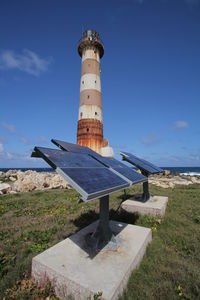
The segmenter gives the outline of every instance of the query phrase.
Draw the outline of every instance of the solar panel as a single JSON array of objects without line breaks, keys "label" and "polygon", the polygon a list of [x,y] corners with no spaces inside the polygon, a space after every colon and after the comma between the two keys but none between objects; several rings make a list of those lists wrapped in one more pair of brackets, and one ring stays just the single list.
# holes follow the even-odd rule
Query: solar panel
[{"label": "solar panel", "polygon": [[127,181],[132,185],[137,183],[146,181],[147,179],[145,176],[131,169],[122,163],[113,158],[107,158],[103,157],[89,148],[80,146],[75,144],[73,144],[63,141],[52,139],[52,142],[63,149],[63,150],[75,152],[88,154],[96,159],[107,167],[113,169],[111,170]]},{"label": "solar panel", "polygon": [[164,171],[160,168],[143,159],[137,157],[132,154],[125,152],[120,152],[121,156],[122,154],[123,159],[132,164],[146,173],[150,174],[163,173]]},{"label": "solar panel", "polygon": [[97,153],[95,152],[89,148],[88,147],[78,146],[80,145],[70,143],[63,141],[55,139],[50,140],[57,146],[61,149],[66,151],[79,153],[88,154]]},{"label": "solar panel", "polygon": [[45,148],[41,147],[34,147],[34,153],[41,157],[51,166],[78,191],[81,195],[84,201],[90,200],[98,197],[102,197],[111,193],[118,190],[126,188],[130,184],[122,178],[118,176],[99,162],[93,158],[86,154],[75,153],[54,149]]},{"label": "solar panel", "polygon": [[147,178],[143,175],[139,173],[127,166],[117,160],[113,158],[109,158],[103,157],[97,154],[92,154],[93,158],[94,156],[95,158],[106,166],[113,170],[116,174],[127,180],[128,178],[128,180],[131,185],[147,181]]}]

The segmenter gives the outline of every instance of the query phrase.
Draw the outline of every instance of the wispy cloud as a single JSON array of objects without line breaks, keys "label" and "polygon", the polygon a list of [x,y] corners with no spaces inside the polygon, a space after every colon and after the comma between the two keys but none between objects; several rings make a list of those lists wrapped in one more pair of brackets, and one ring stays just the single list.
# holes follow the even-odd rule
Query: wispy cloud
[{"label": "wispy cloud", "polygon": [[158,139],[156,135],[154,134],[152,134],[147,137],[142,139],[141,142],[142,144],[146,145],[150,145],[154,144],[158,142]]},{"label": "wispy cloud", "polygon": [[[2,127],[6,129],[9,133],[16,135],[19,139],[24,145],[29,145],[31,143],[29,139],[24,136],[16,129],[15,125],[4,122],[1,122]],[[3,142],[1,139],[0,141],[3,143]]]},{"label": "wispy cloud", "polygon": [[15,53],[14,51],[8,50],[2,51],[0,55],[0,67],[1,69],[10,70],[19,70],[27,73],[31,75],[38,76],[42,73],[47,71],[49,67],[49,66],[52,62],[52,58],[40,58],[39,55],[34,52],[27,49],[23,49],[22,54]]},{"label": "wispy cloud", "polygon": [[193,153],[189,155],[189,157],[190,159],[195,161],[200,162],[200,153]]},{"label": "wispy cloud", "polygon": [[20,136],[20,140],[23,144],[28,145],[30,144],[29,138],[28,140],[26,137],[23,136]]},{"label": "wispy cloud", "polygon": [[28,161],[32,159],[33,159],[35,158],[31,158],[30,153],[23,153],[25,154],[17,153],[12,153],[7,151],[6,152],[3,148],[1,152],[1,145],[0,147],[0,159],[2,159],[6,161],[9,160],[9,161],[12,160],[16,160],[20,162],[23,161]]},{"label": "wispy cloud", "polygon": [[7,122],[2,122],[2,126],[6,129],[11,133],[13,134],[16,133],[16,129],[14,125],[6,123]]},{"label": "wispy cloud", "polygon": [[183,120],[179,120],[175,122],[175,127],[180,129],[184,128],[188,128],[189,126],[188,122],[187,122]]},{"label": "wispy cloud", "polygon": [[48,139],[44,136],[40,136],[39,142],[43,144],[47,144],[48,143]]}]

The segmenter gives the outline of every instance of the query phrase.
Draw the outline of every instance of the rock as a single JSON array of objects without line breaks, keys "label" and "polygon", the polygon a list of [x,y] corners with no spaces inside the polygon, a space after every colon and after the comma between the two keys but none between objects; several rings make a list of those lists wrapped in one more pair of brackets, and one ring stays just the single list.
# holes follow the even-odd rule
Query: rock
[{"label": "rock", "polygon": [[179,180],[173,180],[173,183],[176,185],[185,185],[186,186],[192,184],[192,182],[181,178],[177,179]]},{"label": "rock", "polygon": [[9,180],[13,182],[16,181],[16,178],[12,176],[11,177],[10,175]]},{"label": "rock", "polygon": [[10,194],[17,194],[17,192],[13,190],[12,191],[11,189]]},{"label": "rock", "polygon": [[176,185],[172,182],[170,182],[168,183],[170,188],[174,188],[175,186]]},{"label": "rock", "polygon": [[42,172],[41,173],[34,171],[29,170],[24,172],[19,171],[16,173],[17,179],[14,183],[13,186],[14,190],[18,192],[26,192],[34,190],[54,189],[63,188],[68,188],[69,184],[59,175],[54,173]]},{"label": "rock", "polygon": [[8,194],[11,190],[11,186],[9,184],[5,183],[1,183],[0,186],[0,191],[4,194]]},{"label": "rock", "polygon": [[9,178],[9,177],[14,175],[19,171],[15,170],[9,170],[5,173],[5,177]]},{"label": "rock", "polygon": [[67,188],[69,184],[68,185],[67,181],[62,178],[59,174],[55,174],[51,180],[50,178],[50,180],[46,178],[46,183],[49,187],[50,188],[54,189],[61,188]]},{"label": "rock", "polygon": [[17,175],[17,179],[14,183],[13,187],[15,191],[20,192],[26,192],[34,190],[37,186],[36,185],[35,173],[37,172],[32,172],[32,174],[27,176],[22,172],[18,172]]},{"label": "rock", "polygon": [[[4,182],[4,177],[7,181],[7,177],[11,182],[12,180],[11,186],[6,183],[0,183],[0,187],[2,184],[6,184],[8,190],[4,191],[1,191],[1,193],[9,193],[14,194],[17,192],[26,192],[36,190],[59,189],[70,188],[69,183],[65,180],[58,174],[53,172],[38,172],[30,170],[23,172],[19,170],[10,170],[6,172],[0,172],[0,180],[2,177]],[[163,188],[173,188],[177,185],[187,185],[195,183],[200,183],[200,178],[193,176],[184,176],[176,175],[178,176],[171,175],[166,169],[165,174],[167,176],[159,175],[155,175],[149,176],[149,183],[157,186]]]},{"label": "rock", "polygon": [[169,176],[170,174],[170,170],[164,170],[164,174],[165,176]]},{"label": "rock", "polygon": [[155,184],[158,186],[162,188],[169,188],[169,185],[168,184],[159,182],[160,183]]},{"label": "rock", "polygon": [[4,172],[0,172],[0,178],[3,179],[6,177],[6,173]]},{"label": "rock", "polygon": [[191,176],[190,178],[191,182],[197,184],[195,183],[199,184],[200,182],[200,178],[199,178],[196,176]]},{"label": "rock", "polygon": [[4,192],[0,191],[0,195],[3,195],[3,193]]}]

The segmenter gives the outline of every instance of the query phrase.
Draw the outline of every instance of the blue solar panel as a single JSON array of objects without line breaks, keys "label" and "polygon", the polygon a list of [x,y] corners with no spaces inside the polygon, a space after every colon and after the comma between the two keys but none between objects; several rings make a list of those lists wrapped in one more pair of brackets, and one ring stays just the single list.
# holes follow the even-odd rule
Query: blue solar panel
[{"label": "blue solar panel", "polygon": [[113,158],[107,158],[103,157],[89,148],[80,146],[78,145],[58,140],[52,139],[52,142],[64,150],[73,152],[82,153],[88,154],[96,159],[107,167],[112,168],[113,171],[126,180],[128,180],[130,184],[135,184],[137,183],[146,181],[147,179],[146,177],[131,169],[125,165]]},{"label": "blue solar panel", "polygon": [[121,156],[122,154],[123,159],[132,164],[143,171],[149,174],[163,173],[164,171],[160,168],[143,159],[137,157],[132,154],[125,152],[120,152]]},{"label": "blue solar panel", "polygon": [[78,146],[80,145],[70,143],[63,141],[55,139],[50,140],[57,146],[61,149],[64,150],[71,152],[73,152],[85,154],[88,154],[97,153],[95,152],[89,148],[88,147]]},{"label": "blue solar panel", "polygon": [[128,179],[131,185],[147,181],[147,177],[139,173],[127,166],[117,160],[113,158],[109,158],[103,157],[97,154],[92,154],[92,156],[96,158],[99,161],[116,172],[117,174],[123,178],[124,178]]},{"label": "blue solar panel", "polygon": [[84,201],[89,200],[107,195],[112,192],[125,188],[130,184],[122,178],[118,176],[109,169],[93,158],[86,154],[75,153],[54,149],[45,148],[41,147],[35,147],[34,152],[40,157],[41,157],[50,165],[74,187],[81,195]]},{"label": "blue solar panel", "polygon": [[40,153],[41,157],[42,155],[46,161],[49,160],[50,165],[55,169],[56,167],[65,168],[67,167],[78,168],[86,167],[91,168],[103,168],[104,166],[100,163],[86,154],[86,155],[78,153],[64,151],[56,149],[52,149],[43,147],[35,147],[34,151],[36,151],[36,153]]}]

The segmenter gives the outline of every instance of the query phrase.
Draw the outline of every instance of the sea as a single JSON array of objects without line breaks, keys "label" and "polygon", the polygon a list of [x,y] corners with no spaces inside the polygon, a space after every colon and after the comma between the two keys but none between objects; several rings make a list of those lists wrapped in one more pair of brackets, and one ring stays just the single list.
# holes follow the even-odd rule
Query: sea
[{"label": "sea", "polygon": [[[200,167],[160,167],[165,170],[169,170],[171,174],[176,175],[174,174],[178,174],[188,176],[200,176]],[[0,168],[0,172],[1,171],[5,172],[12,169],[15,170],[19,170],[24,171],[31,170],[39,172],[53,172],[55,171],[51,168]]]}]

